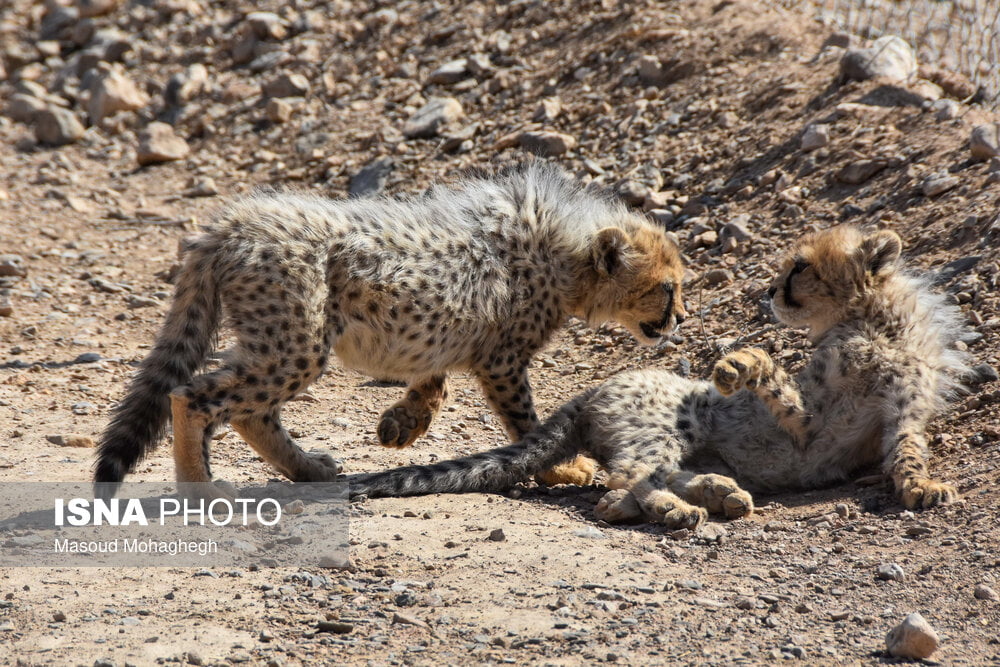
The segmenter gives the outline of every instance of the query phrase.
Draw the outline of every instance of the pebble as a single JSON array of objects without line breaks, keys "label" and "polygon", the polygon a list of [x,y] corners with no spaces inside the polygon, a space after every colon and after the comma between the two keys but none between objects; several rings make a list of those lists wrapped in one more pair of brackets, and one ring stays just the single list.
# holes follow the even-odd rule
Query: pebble
[{"label": "pebble", "polygon": [[573,136],[562,133],[550,131],[527,131],[521,133],[518,138],[518,142],[523,149],[544,157],[552,157],[561,155],[575,148],[577,143]]},{"label": "pebble", "polygon": [[503,529],[498,528],[491,531],[488,537],[490,541],[498,542],[502,542],[506,540],[506,537]]},{"label": "pebble", "polygon": [[972,368],[971,376],[971,382],[974,384],[982,384],[995,381],[1000,379],[997,369],[987,363],[983,363]]},{"label": "pebble", "polygon": [[825,124],[811,124],[806,129],[801,139],[801,149],[807,152],[822,148],[830,143],[830,139],[829,126]]},{"label": "pebble", "polygon": [[351,180],[349,191],[349,197],[373,197],[383,191],[387,183],[389,176],[394,168],[394,161],[389,157],[381,157],[371,162],[361,169]]},{"label": "pebble", "polygon": [[110,13],[114,10],[121,4],[121,0],[76,0],[75,4],[80,18],[90,18]]},{"label": "pebble", "polygon": [[182,138],[175,135],[172,126],[161,122],[151,122],[139,135],[139,145],[137,151],[137,160],[140,165],[146,165],[167,162],[181,159],[187,156],[190,150],[186,141]]},{"label": "pebble", "polygon": [[846,51],[840,62],[841,73],[846,79],[864,80],[879,77],[895,82],[910,79],[917,74],[917,61],[913,49],[904,39],[894,35],[887,35],[878,39],[868,48],[853,48]]},{"label": "pebble", "polygon": [[970,137],[970,149],[973,157],[982,160],[986,160],[1000,155],[1000,123],[990,123],[976,126],[972,131]]},{"label": "pebble", "polygon": [[863,159],[851,163],[839,170],[836,174],[836,179],[844,183],[851,184],[860,184],[865,182],[887,166],[887,161],[879,159]]},{"label": "pebble", "polygon": [[186,68],[183,72],[175,73],[168,81],[164,91],[164,99],[168,106],[181,106],[206,90],[208,82],[208,72],[206,66],[200,63],[195,63]]},{"label": "pebble", "polygon": [[432,71],[428,77],[428,82],[432,84],[448,85],[453,84],[468,78],[469,72],[469,61],[465,58],[461,58],[449,61]]},{"label": "pebble", "polygon": [[0,255],[0,277],[26,277],[27,271],[23,263],[22,256],[11,254]]},{"label": "pebble", "polygon": [[539,104],[532,116],[532,120],[536,122],[548,123],[553,121],[560,115],[562,108],[561,98],[557,97],[550,97],[542,100]]},{"label": "pebble", "polygon": [[939,638],[937,634],[925,619],[918,613],[914,612],[908,615],[903,622],[892,629],[886,636],[886,646],[890,655],[896,657],[920,660],[927,658],[936,651],[939,645]]},{"label": "pebble", "polygon": [[17,122],[29,123],[33,122],[37,115],[47,108],[45,101],[37,97],[22,93],[14,93],[9,99],[5,109],[5,113],[8,117]]},{"label": "pebble", "polygon": [[273,123],[280,124],[284,123],[290,120],[293,113],[293,106],[283,99],[275,97],[268,100],[265,110],[266,115],[269,121]]},{"label": "pebble", "polygon": [[704,277],[707,285],[712,286],[725,286],[731,284],[734,279],[732,272],[727,269],[716,268],[709,271],[704,274]]},{"label": "pebble", "polygon": [[53,622],[64,622],[67,618],[66,614],[61,611],[55,611],[53,614]]},{"label": "pebble", "polygon": [[956,176],[945,173],[936,173],[925,178],[921,186],[924,195],[928,197],[934,197],[954,188],[960,184],[960,179]]},{"label": "pebble", "polygon": [[591,526],[586,526],[586,527],[572,531],[574,536],[588,539],[606,539],[606,535],[595,527]]},{"label": "pebble", "polygon": [[903,581],[905,577],[905,573],[901,566],[895,563],[883,563],[879,565],[876,577],[881,580]]},{"label": "pebble", "polygon": [[949,99],[940,99],[933,102],[930,108],[935,114],[935,119],[939,121],[944,121],[953,120],[961,115],[961,106],[957,101]]},{"label": "pebble", "polygon": [[85,129],[83,125],[76,115],[70,111],[59,107],[49,107],[35,115],[35,138],[41,143],[54,146],[59,146],[75,142],[83,136]]},{"label": "pebble", "polygon": [[974,593],[974,599],[995,601],[1000,599],[1000,596],[990,587],[981,583],[975,586]]},{"label": "pebble", "polygon": [[338,621],[330,621],[320,620],[317,625],[317,632],[328,632],[338,634],[347,634],[353,631],[354,627],[352,624]]},{"label": "pebble", "polygon": [[149,96],[138,88],[136,84],[120,69],[116,68],[104,67],[99,77],[92,86],[88,112],[91,125],[98,125],[106,117],[120,111],[136,111],[145,107],[149,102]]},{"label": "pebble", "polygon": [[[90,436],[75,434],[51,434],[45,436],[45,439],[51,443],[61,447],[90,448],[94,448],[96,445],[95,441]],[[74,412],[76,412],[75,407],[74,405]]]},{"label": "pebble", "polygon": [[426,138],[436,136],[448,125],[460,119],[464,114],[461,103],[457,99],[450,97],[434,97],[412,115],[410,119],[404,124],[403,133],[407,138]]},{"label": "pebble", "polygon": [[184,192],[184,196],[191,198],[198,197],[207,197],[219,195],[219,189],[215,181],[210,177],[200,177],[194,181],[192,185]]},{"label": "pebble", "polygon": [[304,96],[309,92],[310,86],[308,79],[304,76],[300,74],[289,74],[285,73],[278,76],[265,83],[262,87],[262,91],[265,96],[271,98],[298,97]]}]

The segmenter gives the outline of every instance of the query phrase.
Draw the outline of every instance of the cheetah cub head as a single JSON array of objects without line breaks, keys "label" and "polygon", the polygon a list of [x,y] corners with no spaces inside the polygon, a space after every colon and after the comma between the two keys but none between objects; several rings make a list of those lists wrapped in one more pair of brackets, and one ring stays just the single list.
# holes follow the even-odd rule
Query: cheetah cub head
[{"label": "cheetah cub head", "polygon": [[778,320],[788,325],[809,327],[811,338],[817,338],[834,325],[851,317],[861,300],[878,289],[898,270],[902,244],[900,237],[892,231],[881,231],[865,234],[853,227],[843,226],[807,235],[798,242],[782,266],[782,270],[769,289],[773,311]]},{"label": "cheetah cub head", "polygon": [[598,232],[591,245],[591,262],[598,279],[584,299],[589,302],[584,316],[591,324],[606,320],[614,320],[624,325],[639,342],[648,345],[656,345],[687,316],[683,303],[682,286],[684,263],[679,249],[661,230],[644,225],[631,228],[608,227]]}]

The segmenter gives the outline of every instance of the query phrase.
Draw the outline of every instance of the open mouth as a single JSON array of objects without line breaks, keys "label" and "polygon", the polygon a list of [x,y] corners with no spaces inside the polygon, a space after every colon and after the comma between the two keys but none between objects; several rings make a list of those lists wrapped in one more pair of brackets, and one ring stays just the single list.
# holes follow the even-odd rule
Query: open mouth
[{"label": "open mouth", "polygon": [[640,323],[640,328],[643,334],[648,338],[653,339],[657,339],[663,336],[658,329],[657,325],[646,322]]}]

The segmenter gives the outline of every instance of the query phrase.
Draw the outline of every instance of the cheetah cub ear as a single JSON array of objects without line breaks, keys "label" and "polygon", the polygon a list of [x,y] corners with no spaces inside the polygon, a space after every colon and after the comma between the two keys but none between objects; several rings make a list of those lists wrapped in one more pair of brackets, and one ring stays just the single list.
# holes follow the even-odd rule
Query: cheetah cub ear
[{"label": "cheetah cub ear", "polygon": [[895,232],[884,230],[866,236],[862,241],[858,251],[862,264],[869,273],[874,276],[888,274],[895,268],[902,251],[902,240]]},{"label": "cheetah cub ear", "polygon": [[604,278],[613,276],[625,262],[625,254],[630,246],[629,237],[622,229],[615,227],[607,227],[599,231],[592,242],[591,249],[592,260],[597,273]]}]

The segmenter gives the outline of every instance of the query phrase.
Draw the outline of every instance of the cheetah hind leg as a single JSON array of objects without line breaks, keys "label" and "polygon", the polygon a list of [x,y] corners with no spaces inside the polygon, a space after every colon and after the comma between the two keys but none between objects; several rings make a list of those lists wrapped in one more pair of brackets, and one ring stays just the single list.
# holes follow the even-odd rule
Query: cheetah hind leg
[{"label": "cheetah hind leg", "polygon": [[535,479],[547,485],[570,484],[585,486],[591,484],[594,478],[596,468],[596,464],[593,460],[583,456],[578,456],[573,460],[566,463],[559,464],[548,470],[537,474]]},{"label": "cheetah hind leg", "polygon": [[705,507],[712,514],[723,514],[730,519],[752,515],[754,506],[751,494],[744,490],[731,478],[717,474],[696,474],[679,471],[670,476],[668,483],[671,490],[689,502]]},{"label": "cheetah hind leg", "polygon": [[414,441],[426,432],[434,418],[440,411],[448,395],[447,376],[438,375],[430,378],[412,383],[408,388],[405,397],[398,401],[381,415],[377,429],[377,434],[381,444],[388,447],[401,448],[412,445]]},{"label": "cheetah hind leg", "polygon": [[623,488],[609,490],[598,502],[594,511],[596,519],[611,523],[636,523],[642,521],[645,517],[644,512],[631,492]]},{"label": "cheetah hind leg", "polygon": [[218,425],[218,420],[206,411],[195,410],[191,405],[190,395],[183,391],[178,391],[170,395],[173,423],[175,464],[179,495],[191,501],[203,501],[210,503],[215,500],[233,501],[236,493],[231,485],[221,480],[212,481],[209,461],[210,443],[211,437]]}]

